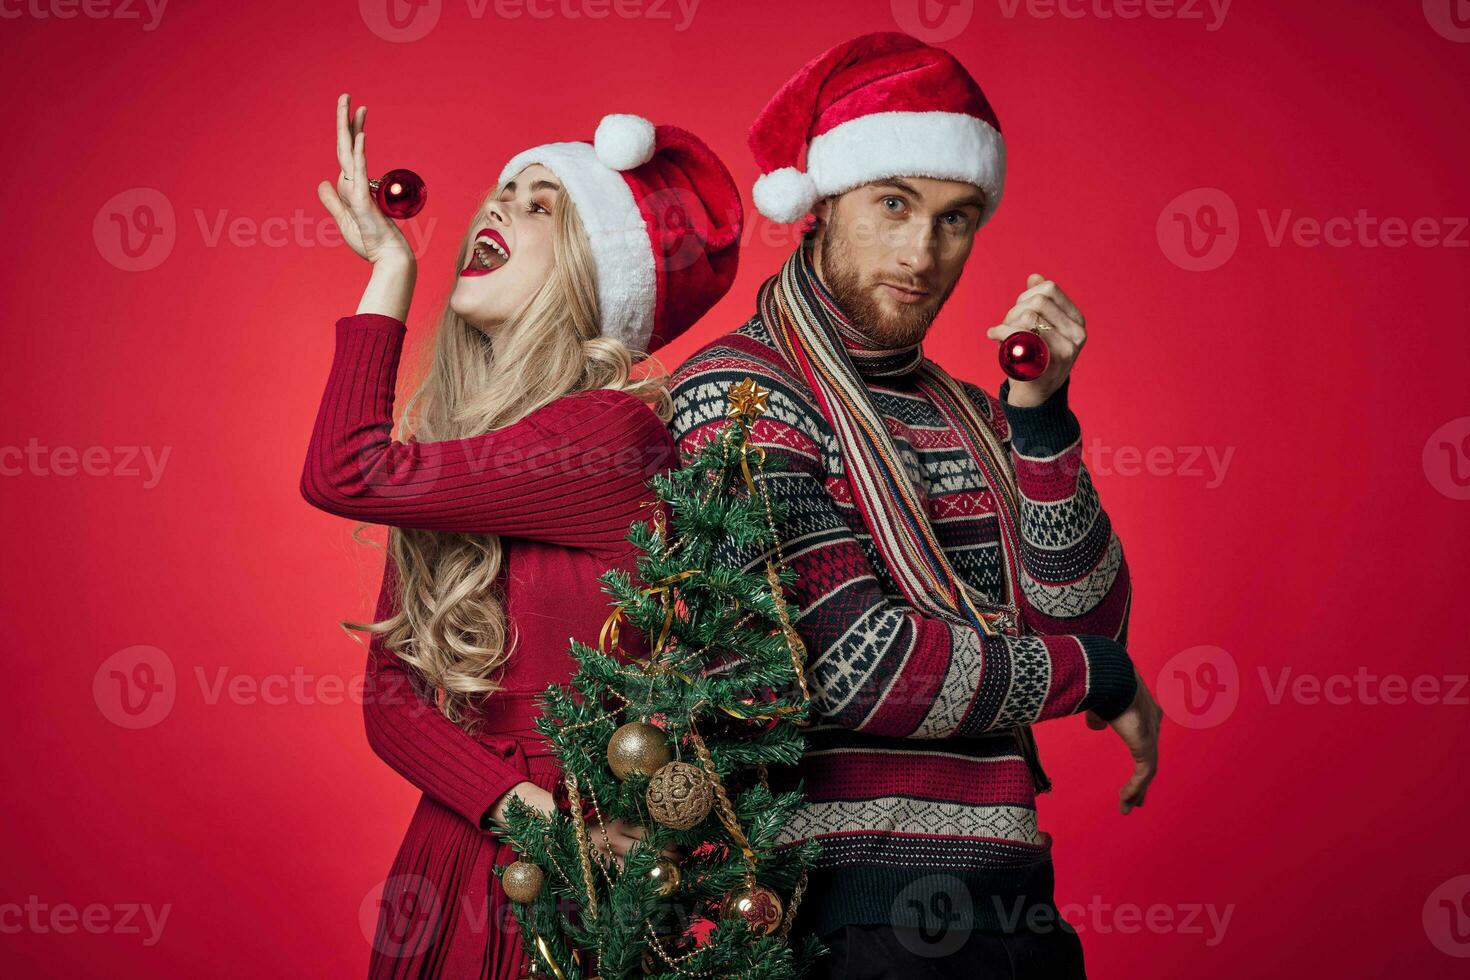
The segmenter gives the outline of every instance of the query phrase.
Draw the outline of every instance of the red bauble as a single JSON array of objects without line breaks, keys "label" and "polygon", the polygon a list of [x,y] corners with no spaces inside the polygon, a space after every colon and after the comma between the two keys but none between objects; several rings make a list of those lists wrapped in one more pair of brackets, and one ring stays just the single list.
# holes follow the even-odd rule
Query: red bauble
[{"label": "red bauble", "polygon": [[426,203],[427,193],[424,181],[413,171],[401,168],[388,171],[383,177],[370,181],[370,188],[379,207],[385,214],[396,219],[405,219],[416,215]]},{"label": "red bauble", "polygon": [[1003,371],[1011,378],[1020,381],[1033,381],[1045,372],[1050,360],[1049,348],[1038,332],[1019,330],[1006,337],[999,348],[999,362]]}]

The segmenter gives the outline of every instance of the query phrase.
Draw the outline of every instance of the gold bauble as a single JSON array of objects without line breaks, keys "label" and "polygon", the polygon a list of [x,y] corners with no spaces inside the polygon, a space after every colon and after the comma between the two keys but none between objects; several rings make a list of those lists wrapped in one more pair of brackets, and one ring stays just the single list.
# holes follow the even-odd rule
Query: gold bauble
[{"label": "gold bauble", "polygon": [[650,878],[654,881],[657,894],[666,898],[677,890],[681,882],[682,874],[678,865],[670,859],[660,857],[649,873]]},{"label": "gold bauble", "polygon": [[504,868],[501,879],[502,887],[509,898],[522,904],[532,902],[540,893],[544,884],[544,872],[537,864],[523,860],[516,860]]},{"label": "gold bauble", "polygon": [[660,824],[674,829],[687,830],[698,824],[708,815],[713,802],[713,786],[707,774],[699,767],[686,762],[674,761],[659,768],[650,780],[646,793],[646,799],[650,813]]},{"label": "gold bauble", "polygon": [[672,759],[672,751],[665,733],[655,726],[642,722],[629,722],[619,727],[609,741],[607,749],[608,762],[615,776],[621,781],[633,774],[650,776]]},{"label": "gold bauble", "polygon": [[779,896],[772,889],[757,884],[752,887],[742,885],[727,893],[723,907],[722,918],[742,918],[751,930],[766,934],[774,933],[779,927],[782,919],[783,907]]}]

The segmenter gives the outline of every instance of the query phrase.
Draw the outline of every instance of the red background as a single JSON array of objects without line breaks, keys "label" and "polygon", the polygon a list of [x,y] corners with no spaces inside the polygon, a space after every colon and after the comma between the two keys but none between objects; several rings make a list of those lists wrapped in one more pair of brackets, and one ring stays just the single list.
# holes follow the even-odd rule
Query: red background
[{"label": "red background", "polygon": [[[8,233],[1,236],[5,347],[0,448],[38,446],[27,463],[3,457],[4,780],[8,790],[0,887],[0,951],[10,976],[360,976],[369,950],[358,914],[385,872],[418,794],[368,752],[356,703],[340,687],[360,675],[363,652],[334,622],[371,613],[382,557],[297,496],[299,470],[339,316],[354,311],[368,269],[345,248],[323,241],[315,183],[335,177],[332,104],[341,90],[369,108],[368,168],[414,167],[432,188],[409,344],[421,342],[447,294],[455,243],[475,202],[513,151],[547,139],[587,138],[603,111],[630,111],[695,128],[725,155],[746,193],[756,173],[743,145],[745,125],[792,70],[835,41],[912,18],[914,1],[701,2],[687,26],[674,6],[643,4],[646,17],[504,17],[449,0],[422,40],[392,43],[369,28],[382,3],[169,4],[155,30],[122,15],[58,17],[41,1],[4,7]],[[1067,9],[994,1],[949,7],[933,32],[973,70],[998,108],[1010,155],[1007,196],[925,349],[959,375],[997,386],[994,344],[983,338],[1035,270],[1057,279],[1087,313],[1091,338],[1072,387],[1099,484],[1137,582],[1130,648],[1171,715],[1147,808],[1124,819],[1114,803],[1128,766],[1120,743],[1071,719],[1043,726],[1043,749],[1059,790],[1042,801],[1043,825],[1055,835],[1060,898],[1083,934],[1092,977],[1462,976],[1466,965],[1467,893],[1464,768],[1466,640],[1464,597],[1470,505],[1455,478],[1468,468],[1466,155],[1470,45],[1441,35],[1451,2],[1234,4],[1225,17],[1121,16],[1114,0],[1075,0]],[[662,356],[668,366],[747,317],[756,287],[793,243],[789,232],[755,220],[737,286],[711,317]],[[1272,242],[1281,217],[1350,218],[1429,219],[1440,245]],[[1438,678],[1436,704],[1385,704],[1372,680],[1332,703],[1278,690],[1281,679],[1359,673]],[[1207,218],[1193,189],[1233,201],[1238,248],[1217,269],[1191,271],[1168,230]],[[142,215],[176,237],[150,269],[128,269],[115,219],[146,203],[157,192]],[[153,647],[159,716],[132,730],[111,669],[138,680],[138,646]],[[128,903],[170,909],[159,942],[122,927]],[[169,453],[160,479],[129,475],[128,446]],[[112,925],[66,931],[67,915],[96,902]],[[1222,934],[1189,910],[1197,905],[1231,916]],[[1115,459],[1129,447],[1154,459],[1141,473]],[[68,452],[105,448],[84,476]],[[1231,455],[1221,480],[1195,450]],[[1225,685],[1207,698],[1180,677]]]}]

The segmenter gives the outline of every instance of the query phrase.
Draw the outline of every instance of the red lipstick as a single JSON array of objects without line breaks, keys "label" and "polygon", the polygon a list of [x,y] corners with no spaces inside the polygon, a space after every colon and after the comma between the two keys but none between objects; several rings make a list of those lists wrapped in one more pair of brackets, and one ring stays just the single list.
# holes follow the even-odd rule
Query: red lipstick
[{"label": "red lipstick", "polygon": [[[494,272],[509,260],[510,251],[502,235],[496,230],[485,228],[477,232],[466,267],[458,274],[463,277],[480,276]],[[483,246],[492,257],[492,264],[483,267],[477,263],[477,250]],[[487,246],[478,245],[481,241],[487,239],[504,251],[504,257]]]}]

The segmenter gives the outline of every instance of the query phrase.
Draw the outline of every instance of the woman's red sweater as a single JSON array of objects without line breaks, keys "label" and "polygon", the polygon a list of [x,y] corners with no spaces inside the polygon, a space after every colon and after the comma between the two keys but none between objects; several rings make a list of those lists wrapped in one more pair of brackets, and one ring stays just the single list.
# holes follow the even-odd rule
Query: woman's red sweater
[{"label": "woman's red sweater", "polygon": [[[505,929],[509,914],[491,870],[514,854],[481,826],[482,815],[514,784],[527,780],[556,793],[559,777],[549,749],[534,729],[535,697],[548,683],[568,681],[576,665],[568,650],[571,637],[594,644],[609,607],[597,577],[613,566],[632,571],[634,552],[625,537],[633,521],[648,518],[655,499],[646,481],[676,462],[677,450],[663,423],[643,401],[628,393],[602,389],[570,394],[501,429],[471,438],[425,443],[392,440],[394,388],[406,326],[387,315],[359,314],[337,320],[335,354],[304,465],[300,492],[313,506],[343,517],[398,527],[500,535],[506,552],[499,580],[514,645],[496,692],[483,701],[480,729],[472,737],[416,692],[406,666],[374,636],[370,647],[364,696],[365,725],[370,745],[379,756],[424,793],[385,888],[371,972],[375,976],[519,976],[519,940]],[[387,560],[375,617],[381,620],[397,610],[399,588],[393,560]]]}]

